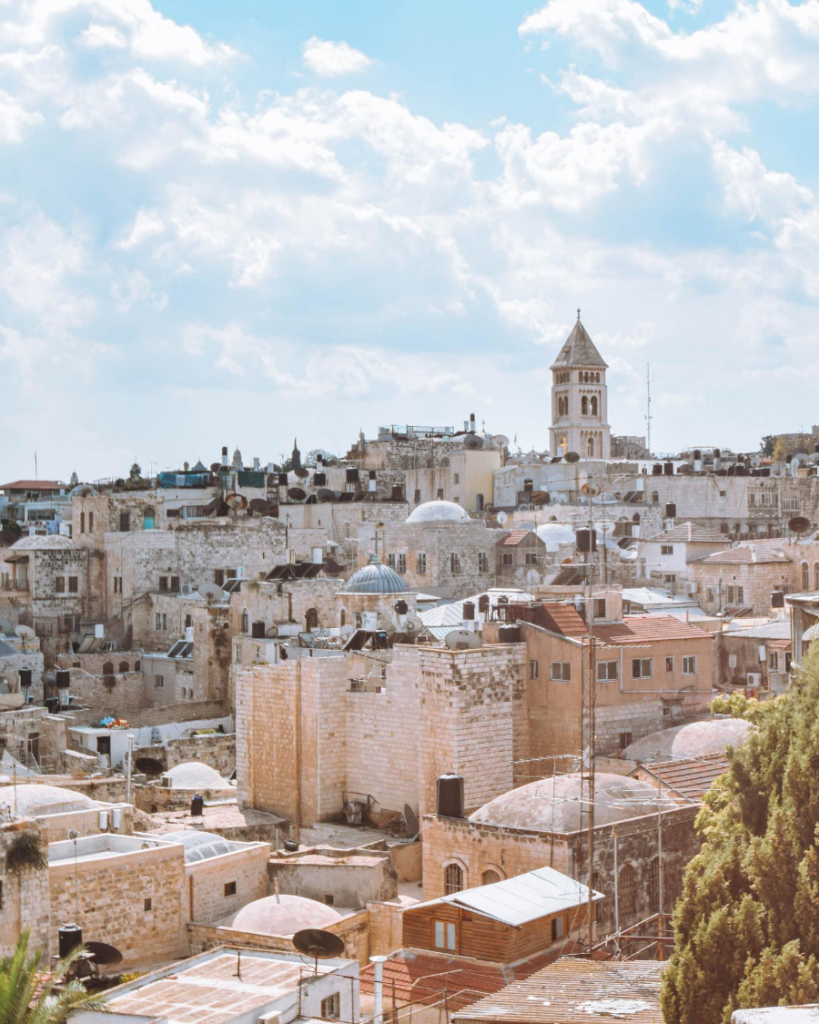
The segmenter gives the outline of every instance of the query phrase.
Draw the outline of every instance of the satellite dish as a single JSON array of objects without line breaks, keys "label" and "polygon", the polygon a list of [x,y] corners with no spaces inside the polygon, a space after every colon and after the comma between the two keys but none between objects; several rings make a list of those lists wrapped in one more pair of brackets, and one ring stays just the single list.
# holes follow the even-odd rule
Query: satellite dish
[{"label": "satellite dish", "polygon": [[136,758],[135,762],[135,766],[138,772],[151,776],[156,776],[160,775],[165,771],[165,767],[161,762],[154,758],[145,756]]},{"label": "satellite dish", "polygon": [[811,522],[806,518],[801,516],[797,516],[790,519],[788,523],[788,529],[792,532],[798,534],[806,533],[811,527]]},{"label": "satellite dish", "polygon": [[538,585],[540,582],[540,575],[535,569],[531,569],[526,573],[526,578],[527,582],[533,585]]},{"label": "satellite dish", "polygon": [[300,467],[292,470],[295,476],[301,479],[305,479],[310,476],[310,471],[304,467]]},{"label": "satellite dish", "polygon": [[508,515],[505,511],[501,511],[497,513],[497,519],[498,523],[502,526],[506,524],[508,520]]},{"label": "satellite dish", "polygon": [[306,497],[306,492],[300,488],[296,487],[288,488],[287,495],[288,497],[295,501],[303,501]]},{"label": "satellite dish", "polygon": [[445,644],[449,649],[460,651],[470,649],[477,649],[482,647],[482,639],[477,633],[466,630],[452,630],[445,636]]},{"label": "satellite dish", "polygon": [[244,496],[234,492],[226,495],[225,502],[232,510],[244,510],[247,506],[247,500]]},{"label": "satellite dish", "polygon": [[802,445],[796,447],[794,454],[797,455],[808,455],[808,448]]},{"label": "satellite dish", "polygon": [[16,629],[17,636],[23,639],[33,639],[36,635],[34,629],[25,625],[19,625]]},{"label": "satellite dish", "polygon": [[121,952],[114,946],[103,942],[90,941],[83,944],[87,953],[94,960],[95,964],[102,966],[113,966],[122,962],[123,956]]},{"label": "satellite dish", "polygon": [[253,498],[249,503],[249,508],[253,511],[263,516],[268,510],[268,503],[265,499],[259,498]]},{"label": "satellite dish", "polygon": [[407,831],[412,840],[416,839],[420,831],[420,827],[417,816],[411,807],[405,803],[403,813],[404,819]]},{"label": "satellite dish", "polygon": [[464,439],[463,444],[464,448],[468,450],[476,450],[484,448],[484,440],[475,434],[467,434]]},{"label": "satellite dish", "polygon": [[338,935],[322,929],[303,929],[293,935],[293,944],[297,951],[316,960],[325,959],[341,956],[344,952],[344,942]]},{"label": "satellite dish", "polygon": [[412,615],[408,615],[406,621],[405,632],[408,634],[413,633],[420,633],[424,627],[423,621],[419,617]]},{"label": "satellite dish", "polygon": [[317,500],[322,503],[335,501],[335,493],[333,490],[326,488],[320,488],[317,492]]},{"label": "satellite dish", "polygon": [[565,462],[572,464],[576,463],[580,460],[580,456],[577,452],[571,451],[566,453],[564,457]]},{"label": "satellite dish", "polygon": [[279,632],[277,625],[273,624],[267,628],[265,634],[267,638],[273,638],[277,637]]},{"label": "satellite dish", "polygon": [[599,493],[599,489],[587,483],[581,486],[581,492],[587,496],[595,496]]},{"label": "satellite dish", "polygon": [[198,587],[198,594],[205,599],[209,604],[215,601],[222,601],[226,596],[222,588],[215,584],[211,583],[206,583]]},{"label": "satellite dish", "polygon": [[499,448],[507,447],[510,443],[510,439],[506,436],[502,434],[497,434],[493,436],[492,441],[493,445]]}]

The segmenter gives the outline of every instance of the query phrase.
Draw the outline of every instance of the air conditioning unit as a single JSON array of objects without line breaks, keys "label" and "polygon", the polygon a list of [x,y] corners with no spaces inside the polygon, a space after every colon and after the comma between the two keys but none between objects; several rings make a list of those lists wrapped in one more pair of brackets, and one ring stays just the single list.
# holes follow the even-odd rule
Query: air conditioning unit
[{"label": "air conditioning unit", "polygon": [[748,672],[746,676],[747,687],[759,687],[761,684],[761,673],[753,672]]},{"label": "air conditioning unit", "polygon": [[189,583],[185,583],[181,585],[181,595],[190,595],[196,592],[196,585]]},{"label": "air conditioning unit", "polygon": [[258,1018],[258,1024],[281,1024],[281,1011],[273,1011]]}]

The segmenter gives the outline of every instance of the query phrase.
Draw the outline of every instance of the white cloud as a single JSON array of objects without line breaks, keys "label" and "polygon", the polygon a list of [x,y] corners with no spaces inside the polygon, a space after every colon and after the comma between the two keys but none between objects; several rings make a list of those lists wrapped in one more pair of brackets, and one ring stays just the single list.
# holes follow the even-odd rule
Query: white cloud
[{"label": "white cloud", "polygon": [[336,77],[364,72],[373,64],[372,59],[362,52],[352,47],[346,42],[336,42],[312,37],[303,44],[303,59],[306,66],[315,73],[324,77]]},{"label": "white cloud", "polygon": [[20,102],[7,92],[0,90],[0,143],[17,143],[22,141],[28,127],[41,123],[44,119],[41,113],[26,109]]},{"label": "white cloud", "polygon": [[114,26],[93,23],[80,33],[76,42],[81,46],[90,50],[107,48],[118,49],[124,49],[129,45],[125,35]]}]

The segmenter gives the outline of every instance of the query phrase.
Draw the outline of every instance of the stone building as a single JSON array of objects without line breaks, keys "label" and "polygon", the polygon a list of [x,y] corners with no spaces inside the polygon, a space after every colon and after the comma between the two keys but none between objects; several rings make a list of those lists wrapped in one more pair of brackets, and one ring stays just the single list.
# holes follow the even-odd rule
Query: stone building
[{"label": "stone building", "polygon": [[772,695],[784,692],[788,687],[792,657],[791,622],[784,618],[759,626],[729,630],[718,635],[719,666],[717,675],[720,685],[740,689],[752,695],[767,691]]},{"label": "stone building", "polygon": [[89,552],[76,545],[70,538],[57,534],[23,537],[10,547],[0,550],[0,610],[7,608],[13,621],[33,627],[49,652],[55,652],[65,646],[85,615],[88,599],[88,581],[91,575]]},{"label": "stone building", "polygon": [[771,612],[772,593],[776,591],[785,592],[792,590],[793,562],[784,552],[760,545],[741,545],[697,559],[689,564],[691,581],[701,605],[707,613],[734,614],[740,613],[768,617]]},{"label": "stone building", "polygon": [[573,451],[582,458],[608,459],[610,455],[610,428],[607,421],[607,403],[606,364],[582,324],[578,312],[578,319],[552,366],[552,423],[550,427],[550,449],[554,454],[563,456]]},{"label": "stone building", "polygon": [[731,545],[729,538],[719,532],[687,522],[674,526],[669,522],[669,528],[653,535],[641,537],[637,542],[638,562],[638,577],[651,581],[651,585],[661,585],[673,593],[687,593],[690,576],[689,563],[695,560],[722,550]]},{"label": "stone building", "polygon": [[552,559],[548,558],[547,546],[536,530],[513,530],[498,539],[496,550],[497,587],[524,587],[538,584]]}]

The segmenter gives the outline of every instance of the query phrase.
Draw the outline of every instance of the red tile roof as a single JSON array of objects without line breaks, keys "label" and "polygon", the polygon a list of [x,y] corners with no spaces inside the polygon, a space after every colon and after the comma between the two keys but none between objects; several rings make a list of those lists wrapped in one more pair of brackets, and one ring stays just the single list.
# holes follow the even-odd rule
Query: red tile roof
[{"label": "red tile roof", "polygon": [[557,603],[542,603],[537,605],[521,606],[510,604],[510,615],[514,617],[568,637],[577,637],[586,636],[588,629],[584,620],[573,605]]},{"label": "red tile roof", "polygon": [[614,645],[642,644],[653,641],[672,640],[694,640],[713,639],[713,636],[673,616],[651,615],[653,616],[626,616],[622,621],[609,624],[594,625],[593,633],[596,639]]},{"label": "red tile roof", "polygon": [[730,764],[725,754],[718,752],[697,757],[642,765],[629,774],[634,775],[646,773],[659,780],[666,787],[683,796],[692,800],[700,800],[710,788],[715,779],[729,771]]},{"label": "red tile roof", "polygon": [[532,531],[526,530],[512,530],[500,543],[505,546],[516,546],[522,542]]},{"label": "red tile roof", "polygon": [[31,490],[35,491],[50,490],[59,490],[65,487],[64,483],[44,480],[19,480],[10,483],[0,484],[0,490]]}]

